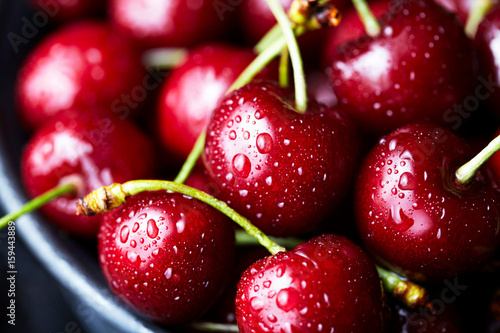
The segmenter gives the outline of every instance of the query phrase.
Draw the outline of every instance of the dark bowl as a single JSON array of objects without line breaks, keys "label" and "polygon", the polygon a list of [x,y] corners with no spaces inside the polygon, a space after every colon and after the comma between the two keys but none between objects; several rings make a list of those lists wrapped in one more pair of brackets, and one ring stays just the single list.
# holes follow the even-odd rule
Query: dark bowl
[{"label": "dark bowl", "polygon": [[[61,286],[68,301],[83,326],[93,332],[170,332],[166,328],[138,316],[119,301],[110,290],[100,270],[95,249],[95,241],[83,241],[72,238],[56,229],[36,212],[19,218],[16,224],[16,236],[22,240],[36,258]],[[39,39],[53,28],[50,24],[43,24],[44,12],[34,12],[25,1],[5,0],[0,2],[0,26],[1,32],[0,69],[0,205],[3,211],[12,212],[20,208],[28,199],[22,186],[19,173],[19,163],[22,150],[27,137],[17,120],[13,97],[14,85],[17,71],[28,51],[35,46]],[[31,22],[35,28],[30,30],[25,21]]]}]

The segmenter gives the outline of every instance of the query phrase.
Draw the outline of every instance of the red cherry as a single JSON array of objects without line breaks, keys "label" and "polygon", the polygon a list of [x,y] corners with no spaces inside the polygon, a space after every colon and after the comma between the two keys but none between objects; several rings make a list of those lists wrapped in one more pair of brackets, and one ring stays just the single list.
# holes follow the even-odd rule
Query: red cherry
[{"label": "red cherry", "polygon": [[414,280],[425,281],[439,281],[477,268],[491,258],[500,245],[499,200],[492,181],[485,170],[478,172],[469,188],[460,189],[454,184],[455,170],[473,156],[465,141],[435,124],[414,124],[405,126],[382,138],[364,160],[357,182],[354,198],[358,229],[365,245],[381,262],[388,265],[394,270]]},{"label": "red cherry", "polygon": [[103,5],[102,1],[96,0],[70,0],[72,1],[64,0],[30,0],[30,2],[40,10],[44,11],[52,18],[58,21],[68,21],[82,18],[96,13],[102,10]]},{"label": "red cherry", "polygon": [[433,3],[419,0],[403,2],[381,27],[381,33],[378,37],[361,39],[344,45],[328,60],[330,81],[341,105],[351,114],[366,131],[377,134],[384,134],[402,125],[427,118],[443,124],[449,124],[454,114],[454,104],[459,104],[474,91],[475,74],[471,44],[452,15]]},{"label": "red cherry", "polygon": [[244,272],[238,286],[236,301],[236,317],[240,332],[381,332],[383,328],[383,306],[380,283],[375,267],[368,257],[360,248],[344,237],[333,235],[323,235],[295,247],[292,251],[282,252],[270,257],[259,260]]},{"label": "red cherry", "polygon": [[[166,148],[181,160],[185,160],[189,154],[202,130],[206,127],[213,112],[223,98],[226,92],[239,75],[252,61],[256,56],[252,50],[223,44],[211,44],[198,47],[190,51],[186,61],[180,66],[174,69],[168,77],[162,89],[158,111],[158,130],[161,141]],[[257,78],[278,79],[277,64],[273,63],[260,72]]]},{"label": "red cherry", "polygon": [[216,110],[208,127],[203,159],[209,174],[220,188],[219,198],[225,201],[234,209],[249,219],[266,233],[279,236],[302,234],[316,225],[335,207],[349,187],[356,165],[359,141],[349,120],[336,110],[327,108],[311,100],[306,113],[302,115],[295,111],[293,93],[274,84],[265,82],[257,82],[249,84],[227,96]]},{"label": "red cherry", "polygon": [[500,56],[500,49],[498,45],[500,28],[500,7],[496,7],[488,13],[478,27],[475,39],[475,43],[478,56],[478,60],[484,88],[480,91],[481,95],[475,95],[485,102],[497,116],[500,116],[500,93],[498,88],[500,83],[500,66],[499,62]]},{"label": "red cherry", "polygon": [[75,111],[64,112],[42,127],[29,142],[22,158],[22,178],[29,196],[35,197],[67,181],[74,183],[78,186],[78,193],[57,198],[41,208],[42,212],[58,226],[75,234],[86,236],[96,236],[102,216],[88,217],[75,215],[77,199],[101,186],[133,179],[149,178],[154,176],[155,160],[153,148],[148,138],[129,122],[111,117],[101,117],[98,111],[85,110],[85,112]]},{"label": "red cherry", "polygon": [[77,108],[86,108],[100,106],[105,113],[116,112],[120,117],[125,117],[129,114],[122,114],[118,106],[124,93],[130,94],[135,86],[140,86],[145,75],[139,57],[128,44],[113,32],[106,24],[94,22],[82,22],[66,26],[55,32],[39,44],[27,58],[18,75],[18,80],[16,84],[16,97],[20,115],[24,123],[31,129],[37,128],[61,111]]},{"label": "red cherry", "polygon": [[234,252],[234,232],[230,221],[221,213],[199,201],[179,194],[160,191],[141,193],[128,199],[127,203],[105,216],[98,237],[98,248],[101,267],[112,290],[124,301],[144,316],[166,324],[181,323],[195,319],[204,313],[222,291],[229,277],[232,268]]},{"label": "red cherry", "polygon": [[176,0],[109,0],[109,13],[112,24],[125,36],[129,36],[140,48],[163,47],[186,47],[220,36],[227,26],[228,20],[220,20],[212,0],[198,0],[194,1]]}]

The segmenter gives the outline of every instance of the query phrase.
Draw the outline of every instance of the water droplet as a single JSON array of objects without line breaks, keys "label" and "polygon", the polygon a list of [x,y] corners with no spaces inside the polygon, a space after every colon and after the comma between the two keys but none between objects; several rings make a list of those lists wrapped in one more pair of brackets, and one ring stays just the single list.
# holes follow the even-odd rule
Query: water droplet
[{"label": "water droplet", "polygon": [[287,288],[280,290],[277,296],[276,301],[279,308],[286,312],[287,312],[295,308],[299,300],[299,296],[297,291],[293,288]]},{"label": "water droplet", "polygon": [[155,249],[152,253],[152,254],[154,257],[158,256],[160,249]]},{"label": "water droplet", "polygon": [[276,272],[277,277],[279,278],[283,276],[286,270],[286,266],[282,265],[280,266],[279,266]]},{"label": "water droplet", "polygon": [[132,230],[134,233],[138,231],[136,230],[138,230],[140,225],[138,224],[140,223],[135,222],[133,226]]},{"label": "water droplet", "polygon": [[299,175],[302,175],[303,174],[303,170],[302,167],[299,167],[297,170]]},{"label": "water droplet", "polygon": [[235,121],[238,123],[240,123],[242,119],[241,118],[238,114],[235,118]]},{"label": "water droplet", "polygon": [[398,186],[401,190],[411,190],[415,189],[417,184],[416,180],[413,174],[409,172],[404,172],[400,177],[399,181]]},{"label": "water droplet", "polygon": [[185,217],[183,213],[181,213],[181,217],[176,223],[177,232],[180,233],[182,233],[184,231],[186,222],[185,219]]},{"label": "water droplet", "polygon": [[249,159],[246,155],[242,154],[238,154],[234,156],[232,163],[233,169],[235,174],[240,177],[247,178],[251,170],[251,163]]},{"label": "water droplet", "polygon": [[237,138],[237,134],[233,129],[231,132],[230,130],[229,137],[231,140],[235,140]]},{"label": "water droplet", "polygon": [[159,230],[154,219],[150,219],[147,224],[147,235],[151,238],[153,239],[157,237],[159,232]]},{"label": "water droplet", "polygon": [[264,304],[263,300],[258,297],[252,297],[250,300],[250,304],[251,308],[257,312],[259,312],[263,309],[264,305]]},{"label": "water droplet", "polygon": [[436,238],[437,236],[437,239],[439,239],[441,238],[441,230],[439,227],[437,234]]},{"label": "water droplet", "polygon": [[127,257],[129,261],[134,262],[138,261],[140,258],[140,257],[137,253],[133,251],[130,251],[127,253]]},{"label": "water droplet", "polygon": [[263,282],[263,286],[266,288],[270,288],[271,284],[271,281],[269,280],[267,280]]},{"label": "water droplet", "polygon": [[397,191],[396,187],[394,187],[391,189],[391,193],[394,195],[398,194],[397,193]]},{"label": "water droplet", "polygon": [[133,249],[134,248],[138,245],[137,244],[135,240],[131,240],[130,245]]},{"label": "water droplet", "polygon": [[272,185],[272,177],[270,176],[268,176],[265,181],[266,181],[266,184],[270,186]]},{"label": "water droplet", "polygon": [[127,239],[128,241],[129,233],[130,231],[128,226],[126,225],[125,225],[121,228],[120,233],[120,240],[122,243],[126,243]]},{"label": "water droplet", "polygon": [[167,279],[170,279],[172,275],[172,268],[168,268],[165,272],[164,274]]},{"label": "water droplet", "polygon": [[282,203],[278,203],[278,207],[280,208],[284,207],[284,202],[280,202]]},{"label": "water droplet", "polygon": [[229,128],[232,127],[234,123],[233,120],[229,120],[227,124],[228,129]]},{"label": "water droplet", "polygon": [[262,119],[264,117],[263,113],[259,112],[261,111],[256,111],[254,115],[255,118],[258,119]]},{"label": "water droplet", "polygon": [[272,314],[269,314],[267,317],[267,319],[270,321],[268,322],[275,323],[277,322],[277,317]]},{"label": "water droplet", "polygon": [[147,213],[144,213],[140,215],[139,214],[138,219],[141,220],[147,218]]},{"label": "water droplet", "polygon": [[240,196],[245,197],[248,195],[248,191],[246,190],[240,190],[239,192]]},{"label": "water droplet", "polygon": [[274,144],[273,140],[270,134],[266,133],[262,133],[257,136],[257,138],[256,143],[258,151],[263,154],[269,153],[273,148],[273,144]]},{"label": "water droplet", "polygon": [[283,141],[283,142],[285,146],[288,146],[290,144],[290,140],[286,139]]},{"label": "water droplet", "polygon": [[398,140],[394,139],[390,141],[389,144],[389,151],[391,151],[395,150],[395,149],[397,145],[397,141]]},{"label": "water droplet", "polygon": [[246,141],[247,140],[250,138],[250,133],[248,131],[244,131],[243,133],[243,137]]}]

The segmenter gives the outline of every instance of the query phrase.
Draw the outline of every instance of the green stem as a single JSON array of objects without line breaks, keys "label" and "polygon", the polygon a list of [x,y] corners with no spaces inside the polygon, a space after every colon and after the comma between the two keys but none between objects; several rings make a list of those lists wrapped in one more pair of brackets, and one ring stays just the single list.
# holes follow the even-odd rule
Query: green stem
[{"label": "green stem", "polygon": [[208,322],[195,322],[190,325],[190,326],[196,330],[200,331],[213,332],[235,332],[235,333],[239,332],[238,325],[234,324],[227,324]]},{"label": "green stem", "polygon": [[380,26],[375,16],[374,16],[365,0],[352,0],[352,2],[357,11],[359,16],[365,27],[366,32],[369,36],[374,37],[378,36],[380,33]]},{"label": "green stem", "polygon": [[379,266],[376,266],[379,276],[383,284],[385,290],[390,293],[396,298],[403,302],[407,307],[413,308],[425,305],[428,300],[428,294],[426,290],[422,287],[410,281],[404,279],[396,274],[385,269]]},{"label": "green stem", "polygon": [[277,40],[283,37],[283,34],[279,24],[275,24],[254,47],[254,51],[258,54],[260,54]]},{"label": "green stem", "polygon": [[455,183],[462,187],[466,187],[472,180],[482,165],[495,153],[500,149],[500,135],[494,139],[480,152],[473,158],[468,162],[459,168],[457,170],[455,174]]},{"label": "green stem", "polygon": [[476,0],[472,2],[472,7],[469,13],[465,27],[465,32],[469,38],[474,39],[479,25],[485,16],[493,5],[493,0]]},{"label": "green stem", "polygon": [[102,187],[89,194],[83,199],[79,201],[77,210],[79,214],[90,215],[101,213],[111,210],[125,203],[127,197],[132,196],[145,191],[150,191],[165,190],[180,193],[197,199],[211,206],[227,216],[241,227],[248,233],[257,239],[259,243],[269,250],[272,255],[286,250],[270,238],[247,219],[228,206],[225,202],[219,200],[211,196],[206,193],[185,185],[169,181],[155,180],[135,180],[120,184],[114,184]]},{"label": "green stem", "polygon": [[[242,230],[236,230],[235,237],[236,235],[236,244],[242,246],[258,245],[257,240],[246,232]],[[304,240],[297,238],[290,237],[286,238],[282,238],[270,237],[272,240],[288,249],[292,249],[299,244],[303,243]]]},{"label": "green stem", "polygon": [[289,77],[288,73],[289,65],[289,54],[288,49],[289,48],[285,47],[282,52],[280,57],[279,74],[279,82],[281,87],[288,88],[289,86]]},{"label": "green stem", "polygon": [[8,223],[10,221],[16,220],[18,218],[23,215],[39,208],[47,203],[52,200],[64,194],[70,193],[75,191],[76,187],[72,184],[62,184],[52,189],[33,199],[24,205],[16,212],[6,215],[0,219],[0,229],[4,228]]},{"label": "green stem", "polygon": [[282,6],[278,0],[265,0],[281,28],[289,51],[293,69],[295,90],[296,107],[298,111],[303,113],[307,108],[307,98],[305,77],[301,55],[295,35],[290,21]]},{"label": "green stem", "polygon": [[200,155],[202,154],[205,142],[206,134],[206,130],[203,130],[198,137],[193,148],[174,181],[178,183],[184,183],[187,179],[192,170],[195,166]]},{"label": "green stem", "polygon": [[156,49],[151,49],[144,52],[143,56],[142,61],[145,66],[160,69],[170,69],[178,66],[182,64],[185,60],[187,58],[188,52],[185,48],[158,48]]}]

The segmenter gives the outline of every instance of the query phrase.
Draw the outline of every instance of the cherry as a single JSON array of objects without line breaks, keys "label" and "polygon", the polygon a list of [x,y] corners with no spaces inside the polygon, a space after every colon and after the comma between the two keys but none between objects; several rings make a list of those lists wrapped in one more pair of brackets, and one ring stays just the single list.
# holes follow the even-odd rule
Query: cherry
[{"label": "cherry", "polygon": [[472,49],[463,29],[455,20],[453,16],[434,3],[417,0],[402,2],[381,26],[381,33],[376,37],[355,41],[346,45],[332,57],[328,59],[329,77],[340,104],[351,114],[366,131],[376,134],[384,134],[404,124],[427,118],[443,124],[450,123],[449,118],[454,115],[453,106],[460,103],[474,91],[475,74]]},{"label": "cherry", "polygon": [[498,116],[500,116],[500,94],[499,90],[500,80],[500,67],[498,63],[500,56],[498,45],[498,37],[500,30],[500,7],[496,7],[489,12],[480,24],[476,33],[475,42],[481,74],[488,84],[486,87],[485,95],[481,95],[492,111]]},{"label": "cherry", "polygon": [[382,138],[365,159],[357,180],[354,199],[358,230],[365,245],[380,262],[413,280],[426,281],[439,281],[455,275],[476,269],[486,262],[500,246],[500,235],[498,197],[488,171],[484,168],[476,174],[470,184],[458,186],[455,171],[473,156],[465,141],[443,128],[431,123],[407,125]]},{"label": "cherry", "polygon": [[[180,160],[185,160],[193,147],[199,135],[208,123],[212,113],[223,98],[225,93],[239,75],[256,56],[250,49],[223,44],[216,44],[212,43],[194,48],[190,51],[184,63],[172,70],[161,91],[158,109],[158,132],[162,144]],[[276,63],[271,63],[258,74],[257,78],[277,79],[278,73]]]},{"label": "cherry", "polygon": [[28,143],[22,158],[22,178],[29,196],[35,197],[66,182],[75,184],[77,193],[60,197],[46,204],[41,210],[50,220],[63,229],[82,236],[96,236],[102,217],[75,216],[77,198],[99,187],[117,181],[124,181],[137,178],[148,178],[154,176],[155,160],[153,148],[148,138],[131,123],[112,117],[100,117],[101,111],[90,110],[78,111],[74,110],[60,113],[51,121],[38,130]]},{"label": "cherry", "polygon": [[215,9],[213,1],[205,0],[194,1],[174,0],[159,1],[155,0],[109,0],[109,13],[112,24],[124,35],[130,37],[140,48],[163,47],[186,47],[220,36],[227,27],[226,20],[220,20]]},{"label": "cherry", "polygon": [[201,202],[177,193],[159,191],[141,193],[130,198],[126,204],[106,215],[98,235],[98,248],[101,267],[112,290],[124,301],[144,316],[166,324],[181,323],[194,319],[202,315],[221,293],[229,277],[233,262],[234,250],[234,232],[229,220],[222,214]]},{"label": "cherry", "polygon": [[59,21],[69,21],[85,17],[101,11],[102,2],[98,0],[70,0],[72,1],[64,0],[30,0],[31,3],[40,10],[43,10],[56,20]]},{"label": "cherry", "polygon": [[276,236],[295,235],[303,233],[318,224],[335,206],[347,190],[356,167],[359,139],[349,120],[336,110],[327,108],[310,100],[306,114],[296,113],[293,93],[268,82],[254,82],[243,87],[226,97],[215,111],[208,126],[205,148],[202,158],[210,176],[220,189],[219,197],[265,232]]},{"label": "cherry", "polygon": [[[77,108],[86,108],[98,106],[107,114],[116,113],[123,118],[129,115],[123,113],[119,107],[124,94],[131,94],[134,88],[142,84],[145,74],[138,55],[127,42],[113,32],[110,27],[103,23],[89,21],[72,24],[64,27],[50,35],[38,45],[26,59],[18,75],[18,80],[16,84],[16,99],[22,121],[31,129],[36,129],[60,111]],[[130,111],[136,111],[136,108],[129,108]]]},{"label": "cherry", "polygon": [[236,301],[236,318],[241,332],[334,332],[381,332],[383,327],[383,304],[380,283],[375,267],[366,254],[356,245],[344,237],[326,234],[296,246],[293,250],[279,253],[273,256],[259,260],[244,272],[238,286]]}]

